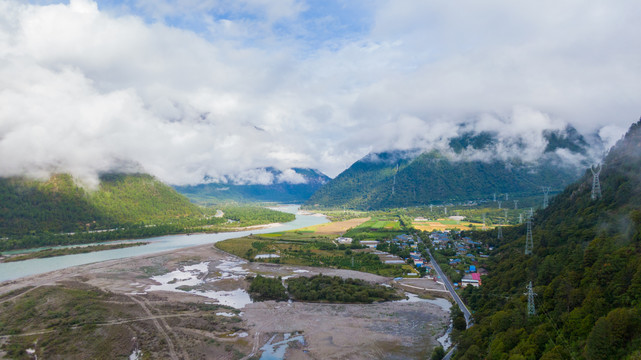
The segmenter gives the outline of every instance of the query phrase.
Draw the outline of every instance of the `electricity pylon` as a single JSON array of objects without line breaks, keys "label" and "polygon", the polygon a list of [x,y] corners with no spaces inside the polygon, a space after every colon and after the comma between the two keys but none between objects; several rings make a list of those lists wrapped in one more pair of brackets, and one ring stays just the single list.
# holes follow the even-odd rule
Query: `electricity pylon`
[{"label": "electricity pylon", "polygon": [[592,165],[590,169],[593,175],[593,182],[591,195],[591,199],[594,200],[601,198],[601,189],[599,177],[602,168],[601,164],[596,164],[598,165]]},{"label": "electricity pylon", "polygon": [[542,187],[543,192],[544,196],[543,203],[543,209],[547,208],[549,201],[549,196],[550,187]]},{"label": "electricity pylon", "polygon": [[394,174],[392,187],[391,194],[393,196],[395,195],[395,191],[396,177],[397,172],[398,174],[398,169],[399,167],[397,163],[396,168],[396,170]]},{"label": "electricity pylon", "polygon": [[501,240],[503,239],[502,228],[502,220],[500,220],[498,225],[497,228],[497,239]]},{"label": "electricity pylon", "polygon": [[533,291],[532,284],[531,280],[527,287],[528,293],[527,291],[528,301],[528,316],[532,316],[536,314],[535,306],[534,301],[534,295],[536,295]]},{"label": "electricity pylon", "polygon": [[532,221],[530,217],[527,220],[527,229],[526,238],[525,251],[525,255],[531,255],[533,250],[532,226]]}]

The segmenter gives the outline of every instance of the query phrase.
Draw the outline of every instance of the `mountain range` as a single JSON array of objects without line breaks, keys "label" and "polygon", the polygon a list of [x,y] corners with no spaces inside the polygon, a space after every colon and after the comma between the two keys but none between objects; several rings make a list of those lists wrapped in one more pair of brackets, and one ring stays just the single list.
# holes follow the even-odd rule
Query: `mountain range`
[{"label": "mountain range", "polygon": [[262,169],[254,169],[255,178],[260,178],[258,182],[249,183],[245,180],[229,177],[218,181],[189,186],[176,186],[175,189],[195,202],[209,204],[229,201],[242,202],[266,202],[289,203],[301,203],[307,200],[318,189],[331,179],[318,170],[306,168],[295,168],[282,170],[270,167]]},{"label": "mountain range", "polygon": [[559,191],[580,175],[580,169],[589,163],[588,144],[584,138],[570,127],[562,131],[547,131],[542,134],[547,143],[541,156],[532,161],[522,160],[518,153],[503,158],[496,156],[501,146],[495,134],[487,132],[467,133],[451,139],[446,149],[426,151],[415,150],[382,152],[368,154],[321,188],[305,202],[305,206],[312,208],[346,207],[356,209],[375,209],[414,206],[493,198],[493,194],[511,194],[513,198],[525,197],[540,193],[543,186]]}]

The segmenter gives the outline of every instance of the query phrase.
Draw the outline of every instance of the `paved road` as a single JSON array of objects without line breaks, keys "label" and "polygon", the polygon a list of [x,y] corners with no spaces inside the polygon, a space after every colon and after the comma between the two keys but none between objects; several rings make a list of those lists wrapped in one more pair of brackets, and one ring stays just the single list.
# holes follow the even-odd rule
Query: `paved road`
[{"label": "paved road", "polygon": [[440,277],[452,296],[459,306],[464,315],[466,322],[468,328],[473,325],[473,320],[471,314],[469,310],[455,291],[453,286],[436,261],[428,248],[426,248],[427,252],[434,267]]},{"label": "paved road", "polygon": [[457,347],[456,348],[456,345],[451,347],[449,352],[444,356],[442,360],[450,360]]}]

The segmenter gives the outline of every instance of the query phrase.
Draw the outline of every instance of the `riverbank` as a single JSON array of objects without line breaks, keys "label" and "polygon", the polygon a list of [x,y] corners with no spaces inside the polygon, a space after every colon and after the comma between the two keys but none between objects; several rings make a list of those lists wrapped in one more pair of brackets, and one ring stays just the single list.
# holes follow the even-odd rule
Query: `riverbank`
[{"label": "riverbank", "polygon": [[[85,264],[157,253],[189,247],[207,244],[211,244],[227,239],[276,231],[286,231],[328,222],[327,218],[316,216],[308,216],[297,213],[298,206],[280,206],[279,210],[296,214],[296,220],[279,225],[273,224],[265,228],[217,233],[206,233],[182,235],[174,235],[146,238],[139,240],[132,240],[128,242],[142,241],[149,242],[148,245],[125,249],[119,249],[95,252],[86,254],[68,255],[55,258],[39,259],[33,259],[20,262],[8,263],[0,263],[0,282],[17,279],[21,277],[44,273],[69,267]],[[30,249],[30,252],[46,248]]]},{"label": "riverbank", "polygon": [[67,247],[55,249],[55,248],[20,254],[11,255],[0,257],[0,263],[5,262],[23,261],[32,259],[56,257],[59,256],[81,254],[99,251],[127,248],[137,246],[143,246],[149,244],[148,242],[123,243],[119,243],[111,244],[87,245],[71,247]]},{"label": "riverbank", "polygon": [[[320,274],[357,278],[380,284],[391,284],[391,279],[376,275],[346,270],[246,262],[222,252],[208,244],[155,254],[95,263],[28,277],[0,284],[0,303],[8,303],[7,309],[22,300],[37,301],[28,297],[46,290],[71,288],[75,293],[87,289],[110,299],[97,301],[107,310],[126,308],[126,319],[108,317],[103,324],[95,325],[95,332],[106,333],[103,342],[117,341],[127,354],[138,349],[155,357],[172,358],[172,353],[177,357],[199,358],[208,354],[226,357],[248,358],[291,336],[302,336],[305,341],[288,344],[287,357],[301,359],[330,358],[368,359],[373,357],[398,358],[422,358],[431,352],[448,321],[449,313],[436,304],[425,301],[406,301],[375,304],[325,304],[274,302],[236,304],[234,299],[249,286],[244,277],[249,274],[288,277]],[[46,344],[48,337],[56,336],[58,343],[73,345],[78,334],[74,328],[67,328],[66,332],[34,334],[23,338],[29,341],[27,345]],[[123,339],[109,336],[115,329],[136,336],[137,342],[123,343]],[[225,330],[216,326],[205,328],[198,318],[210,318],[216,325],[228,320],[233,322]],[[85,344],[80,357],[91,357],[96,345]],[[219,308],[208,310],[205,305],[216,306],[221,303],[233,306],[227,310]],[[37,356],[46,358],[47,352],[36,345]],[[37,333],[39,324],[30,324],[29,331]],[[27,286],[32,287],[21,293],[11,293]],[[3,339],[12,343],[18,339],[10,336]],[[152,339],[166,339],[162,343]]]}]

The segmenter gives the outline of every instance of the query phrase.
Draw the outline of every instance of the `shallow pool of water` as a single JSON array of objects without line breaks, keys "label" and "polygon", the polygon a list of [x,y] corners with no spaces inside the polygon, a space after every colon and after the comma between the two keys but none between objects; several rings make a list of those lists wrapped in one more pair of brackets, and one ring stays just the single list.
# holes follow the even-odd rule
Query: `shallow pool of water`
[{"label": "shallow pool of water", "polygon": [[272,336],[268,342],[264,346],[259,349],[263,351],[261,355],[260,360],[283,360],[290,343],[294,342],[298,342],[302,345],[304,345],[304,336],[297,333],[291,334],[287,332],[284,336],[284,340],[277,342],[273,342],[277,335]]}]

